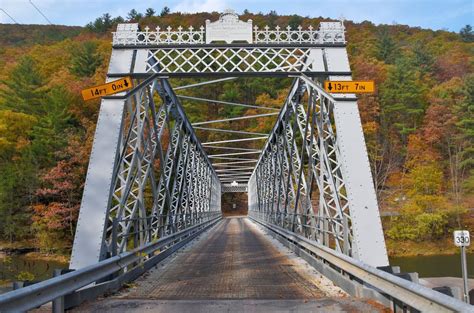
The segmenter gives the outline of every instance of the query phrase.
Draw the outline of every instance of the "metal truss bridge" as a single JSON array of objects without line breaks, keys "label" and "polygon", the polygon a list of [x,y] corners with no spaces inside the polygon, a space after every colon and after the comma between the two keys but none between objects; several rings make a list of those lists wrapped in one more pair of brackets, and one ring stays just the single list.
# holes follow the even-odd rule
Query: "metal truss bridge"
[{"label": "metal truss bridge", "polygon": [[[217,22],[206,21],[206,28],[139,30],[138,24],[119,24],[113,36],[113,47],[106,82],[128,77],[133,79],[134,89],[102,98],[70,263],[70,270],[59,271],[56,277],[0,295],[0,312],[26,311],[48,302],[53,302],[53,311],[60,312],[106,293],[117,291],[125,284],[133,281],[199,236],[197,247],[183,257],[168,261],[169,272],[157,274],[149,284],[136,294],[157,299],[309,299],[321,297],[322,292],[309,283],[307,278],[289,267],[289,257],[282,254],[256,228],[277,239],[329,280],[353,297],[373,299],[384,306],[417,312],[472,312],[472,307],[458,300],[422,286],[389,264],[356,98],[353,94],[329,94],[321,87],[324,80],[352,80],[342,22],[322,22],[318,29],[264,28],[253,27],[252,21],[240,21],[234,12],[226,11]],[[261,106],[180,95],[180,90],[237,79],[244,76],[292,77],[293,81],[286,99],[279,109]],[[180,100],[239,106],[255,109],[259,114],[190,123]],[[221,195],[228,192],[245,192],[248,196],[248,217],[230,219],[222,217]],[[276,119],[270,134],[212,126],[212,124],[227,125],[234,120],[268,118]],[[211,80],[184,86],[171,86],[169,77],[211,77]],[[225,134],[225,139],[202,142],[196,133]],[[264,144],[257,148],[247,146],[248,142]],[[243,304],[232,303],[233,307],[245,310]],[[178,312],[184,309],[178,306],[170,309]],[[299,308],[311,311],[318,306]],[[358,310],[366,311],[365,303]],[[96,306],[92,310],[107,310]]]}]

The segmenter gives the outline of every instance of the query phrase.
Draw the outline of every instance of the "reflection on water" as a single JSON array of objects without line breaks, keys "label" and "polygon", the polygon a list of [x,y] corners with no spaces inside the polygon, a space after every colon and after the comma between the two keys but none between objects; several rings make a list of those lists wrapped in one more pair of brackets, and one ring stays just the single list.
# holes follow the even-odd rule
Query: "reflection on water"
[{"label": "reflection on water", "polygon": [[22,272],[27,272],[33,274],[35,280],[42,280],[53,277],[52,276],[54,269],[63,268],[67,268],[68,264],[56,261],[34,259],[25,257],[24,255],[12,255],[10,256],[0,257],[0,281],[5,280],[11,281],[16,280],[17,276]]},{"label": "reflection on water", "polygon": [[[461,257],[459,253],[455,255],[444,255],[422,256],[398,257],[394,257],[390,258],[390,265],[395,266],[397,265],[401,267],[401,272],[418,272],[420,277],[462,277],[461,268]],[[474,278],[474,254],[467,254],[467,258],[468,278]]]}]

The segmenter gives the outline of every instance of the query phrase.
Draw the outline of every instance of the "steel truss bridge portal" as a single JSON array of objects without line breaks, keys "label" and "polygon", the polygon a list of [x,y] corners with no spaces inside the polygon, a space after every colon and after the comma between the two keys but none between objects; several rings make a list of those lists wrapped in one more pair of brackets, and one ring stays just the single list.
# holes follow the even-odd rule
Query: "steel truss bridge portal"
[{"label": "steel truss bridge portal", "polygon": [[[113,36],[113,47],[106,82],[132,77],[134,89],[102,98],[70,263],[73,272],[0,296],[0,310],[25,310],[55,299],[54,307],[64,307],[64,301],[77,304],[132,280],[205,230],[221,222],[221,195],[226,192],[247,192],[249,218],[277,237],[353,296],[369,297],[388,305],[398,302],[422,310],[456,310],[464,308],[461,302],[388,273],[397,271],[389,267],[384,238],[356,98],[353,94],[329,94],[321,88],[323,80],[352,80],[342,22],[321,22],[319,29],[263,28],[253,27],[252,21],[240,21],[235,13],[227,11],[215,22],[206,21],[206,28],[140,30],[137,24],[119,24]],[[294,77],[287,98],[279,109],[178,95],[175,91],[243,77],[268,76]],[[180,99],[254,108],[261,114],[190,123]],[[252,118],[264,118],[270,116],[277,119],[269,135],[231,129],[216,128],[209,124]],[[238,135],[236,139],[207,142],[200,142],[195,130]],[[172,88],[169,77],[209,77],[213,80]],[[243,148],[241,142],[266,140],[261,149]]]}]

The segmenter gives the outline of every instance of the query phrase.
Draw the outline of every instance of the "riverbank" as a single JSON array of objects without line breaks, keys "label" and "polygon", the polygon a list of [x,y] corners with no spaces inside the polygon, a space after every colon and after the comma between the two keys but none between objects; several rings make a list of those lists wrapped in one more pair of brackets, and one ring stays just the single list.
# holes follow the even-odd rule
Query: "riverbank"
[{"label": "riverbank", "polygon": [[[389,239],[386,240],[387,250],[389,257],[423,256],[438,255],[445,255],[460,254],[460,248],[455,246],[452,238],[445,238],[435,241],[423,241],[419,242],[409,241],[397,241]],[[467,250],[468,253],[474,253],[474,245],[471,245]]]}]

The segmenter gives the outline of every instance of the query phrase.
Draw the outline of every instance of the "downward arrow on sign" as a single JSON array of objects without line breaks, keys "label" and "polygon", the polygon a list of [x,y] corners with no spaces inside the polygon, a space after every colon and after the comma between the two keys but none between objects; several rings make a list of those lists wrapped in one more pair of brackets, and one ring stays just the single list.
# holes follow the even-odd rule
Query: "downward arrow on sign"
[{"label": "downward arrow on sign", "polygon": [[332,90],[332,85],[333,84],[329,83],[328,88],[330,90]]},{"label": "downward arrow on sign", "polygon": [[125,87],[128,87],[129,84],[128,84],[127,80],[124,80],[124,83]]}]

